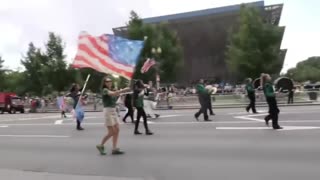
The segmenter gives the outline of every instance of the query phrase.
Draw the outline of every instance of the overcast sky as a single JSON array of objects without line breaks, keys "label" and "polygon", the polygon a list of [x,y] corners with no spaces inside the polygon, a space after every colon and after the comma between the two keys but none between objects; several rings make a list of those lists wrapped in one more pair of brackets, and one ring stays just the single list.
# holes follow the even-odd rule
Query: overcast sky
[{"label": "overcast sky", "polygon": [[[82,0],[0,0],[0,54],[5,60],[5,66],[14,69],[20,66],[21,55],[25,53],[30,41],[41,47],[47,39],[48,32],[52,31],[62,36],[66,44],[67,61],[70,62],[76,51],[77,38],[80,31],[85,30],[94,35],[98,35],[104,33],[112,33],[112,28],[122,26],[127,22],[130,10],[134,10],[143,18],[211,8],[247,2],[252,2],[255,0],[191,0],[189,1],[183,0]],[[286,26],[282,47],[288,49],[283,71],[295,66],[296,63],[310,56],[320,55],[320,48],[319,44],[320,40],[320,1],[316,0],[265,0],[265,5],[284,3],[284,8],[280,24],[282,26]]]}]

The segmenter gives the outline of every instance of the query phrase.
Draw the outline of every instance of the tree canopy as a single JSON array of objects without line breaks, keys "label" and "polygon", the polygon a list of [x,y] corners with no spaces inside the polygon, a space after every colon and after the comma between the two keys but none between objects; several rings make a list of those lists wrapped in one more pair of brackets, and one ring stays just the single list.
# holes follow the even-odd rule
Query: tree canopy
[{"label": "tree canopy", "polygon": [[[182,48],[180,44],[179,40],[175,32],[170,29],[166,24],[144,24],[138,15],[132,10],[130,20],[128,24],[128,38],[136,40],[144,40],[145,42],[144,48],[138,62],[134,76],[134,78],[144,80],[145,82],[151,80],[155,81],[155,68],[151,68],[146,74],[141,74],[140,70],[143,64],[147,58],[154,58],[157,63],[159,63],[161,82],[172,82],[176,81],[178,73],[181,69],[183,64],[182,57]],[[152,48],[156,49],[161,48],[161,53],[152,53]]]},{"label": "tree canopy", "polygon": [[295,68],[292,68],[287,71],[287,76],[295,80],[295,81],[302,82],[308,81],[315,82],[320,81],[320,57],[311,57],[306,60],[302,61],[297,64]]},{"label": "tree canopy", "polygon": [[[4,82],[5,70],[3,66],[4,60],[5,59],[2,59],[1,55],[0,58],[0,82]],[[0,91],[3,90],[4,90],[5,86],[5,84],[3,84],[2,88],[0,85]]]},{"label": "tree canopy", "polygon": [[248,77],[254,78],[259,77],[261,73],[268,73],[272,75],[278,75],[282,68],[282,62],[280,59],[280,45],[282,40],[283,30],[279,27],[266,23],[263,19],[259,10],[253,7],[242,6],[240,12],[239,27],[234,27],[230,34],[230,42],[226,53],[227,61],[228,66],[233,76],[238,78],[238,80]]}]

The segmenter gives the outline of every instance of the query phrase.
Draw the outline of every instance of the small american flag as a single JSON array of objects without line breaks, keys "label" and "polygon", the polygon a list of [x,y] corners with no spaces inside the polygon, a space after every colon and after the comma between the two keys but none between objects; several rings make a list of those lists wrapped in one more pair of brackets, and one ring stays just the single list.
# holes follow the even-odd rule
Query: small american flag
[{"label": "small american flag", "polygon": [[148,58],[143,65],[141,69],[141,72],[142,74],[147,72],[152,66],[156,64],[155,60],[153,59]]},{"label": "small american flag", "polygon": [[78,51],[71,67],[78,68],[91,68],[97,71],[108,74],[115,74],[121,76],[128,79],[132,78],[139,56],[142,50],[144,45],[144,41],[136,41],[127,39],[112,35],[106,34],[96,37],[92,36],[85,32],[82,32],[79,37],[78,47]]}]

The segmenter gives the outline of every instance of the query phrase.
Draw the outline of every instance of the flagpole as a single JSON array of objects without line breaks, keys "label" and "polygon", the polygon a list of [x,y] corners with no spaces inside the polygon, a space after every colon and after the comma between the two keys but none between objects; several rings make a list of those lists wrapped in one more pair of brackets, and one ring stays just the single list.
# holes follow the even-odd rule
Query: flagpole
[{"label": "flagpole", "polygon": [[82,97],[88,82],[91,75],[92,74],[88,74],[85,82],[83,87],[78,101],[76,107],[76,109],[79,103],[79,100],[80,102]]},{"label": "flagpole", "polygon": [[153,53],[158,60],[156,64],[155,71],[156,69],[156,87],[158,91],[160,88],[160,65],[159,63],[160,55],[162,52],[162,51],[161,47],[157,47],[159,48],[152,48],[152,55]]}]

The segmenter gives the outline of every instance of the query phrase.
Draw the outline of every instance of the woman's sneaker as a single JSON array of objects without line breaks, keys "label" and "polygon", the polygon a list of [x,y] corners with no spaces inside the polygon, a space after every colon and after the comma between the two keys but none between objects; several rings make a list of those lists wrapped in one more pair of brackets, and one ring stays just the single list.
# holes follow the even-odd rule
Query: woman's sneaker
[{"label": "woman's sneaker", "polygon": [[96,147],[100,153],[100,155],[106,155],[106,153],[104,148],[105,147],[101,145],[97,145]]},{"label": "woman's sneaker", "polygon": [[121,155],[125,153],[126,152],[121,151],[118,147],[117,149],[112,150],[112,155]]}]

